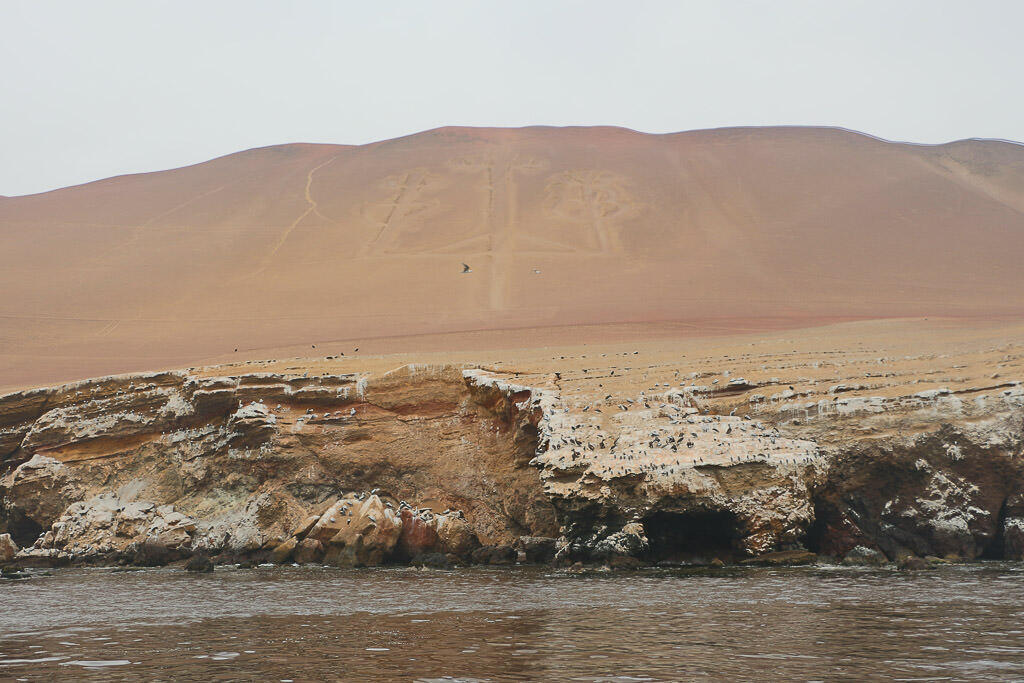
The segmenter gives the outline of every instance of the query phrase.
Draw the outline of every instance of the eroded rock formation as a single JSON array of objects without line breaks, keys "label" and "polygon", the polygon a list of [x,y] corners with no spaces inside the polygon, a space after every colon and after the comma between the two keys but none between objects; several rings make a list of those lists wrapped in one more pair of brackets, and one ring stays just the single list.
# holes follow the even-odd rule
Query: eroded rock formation
[{"label": "eroded rock formation", "polygon": [[405,367],[380,377],[253,374],[227,377],[178,372],[112,377],[0,397],[0,429],[4,435],[3,474],[0,480],[0,525],[23,549],[23,559],[108,562],[120,557],[145,564],[197,551],[228,557],[259,556],[350,565],[377,564],[437,551],[465,560],[480,545],[511,545],[521,536],[556,536],[558,529],[555,512],[528,462],[536,449],[536,423],[541,418],[529,395],[511,396],[467,380],[457,368]]},{"label": "eroded rock formation", "polygon": [[406,366],[381,376],[260,373],[220,376],[214,369],[111,377],[0,396],[0,531],[10,535],[3,552],[21,562],[163,564],[195,555],[354,567],[396,562],[445,566],[453,563],[534,561],[603,562],[616,566],[755,558],[807,560],[803,548],[858,564],[925,556],[1021,558],[1024,553],[1024,467],[1018,459],[1024,439],[1024,389],[1012,382],[961,396],[946,390],[883,398],[848,397],[847,386],[832,387],[827,400],[803,403],[795,392],[763,396],[756,385],[739,377],[718,388],[697,386],[593,400],[562,396],[555,381],[522,384],[509,374],[450,367]]}]

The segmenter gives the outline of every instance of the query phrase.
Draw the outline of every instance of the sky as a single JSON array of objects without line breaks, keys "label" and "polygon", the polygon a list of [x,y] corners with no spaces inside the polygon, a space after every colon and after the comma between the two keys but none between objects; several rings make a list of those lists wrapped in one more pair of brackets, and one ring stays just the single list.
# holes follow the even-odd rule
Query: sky
[{"label": "sky", "polygon": [[976,136],[1024,141],[1024,89],[1020,85],[1024,63],[1024,3],[1014,0],[756,1],[602,0],[262,1],[78,1],[0,0],[0,195],[29,194],[120,174],[182,166],[251,147],[290,142],[367,143],[441,126],[617,125],[654,133],[745,125],[827,125],[853,129],[891,140],[937,143]]}]

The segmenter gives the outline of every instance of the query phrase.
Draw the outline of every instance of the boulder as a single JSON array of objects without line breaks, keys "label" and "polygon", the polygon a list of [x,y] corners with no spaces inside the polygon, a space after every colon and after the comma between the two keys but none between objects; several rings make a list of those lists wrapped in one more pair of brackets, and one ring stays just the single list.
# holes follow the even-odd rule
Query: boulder
[{"label": "boulder", "polygon": [[882,566],[888,562],[887,558],[880,551],[863,546],[856,546],[843,557],[842,564],[849,566]]},{"label": "boulder", "polygon": [[901,557],[897,562],[897,568],[901,571],[911,571],[924,570],[933,568],[933,565],[923,558],[911,555]]},{"label": "boulder", "polygon": [[416,556],[410,562],[411,566],[445,569],[450,568],[450,563],[448,558],[445,554],[436,552],[430,553],[423,553]]},{"label": "boulder", "polygon": [[471,558],[474,564],[502,565],[510,565],[516,562],[518,554],[514,547],[507,545],[490,545],[481,547],[471,552]]},{"label": "boulder", "polygon": [[121,556],[137,564],[152,566],[162,565],[185,556],[192,550],[192,535],[196,527],[192,519],[174,510],[172,505],[159,506],[147,501],[126,501],[114,494],[107,493],[70,505],[48,531],[36,541],[35,548],[61,550],[74,560],[85,561]]},{"label": "boulder", "polygon": [[308,564],[320,562],[324,555],[324,548],[320,541],[316,539],[307,537],[297,544],[293,552],[293,558],[296,563],[301,564]]},{"label": "boulder", "polygon": [[298,538],[292,537],[273,548],[270,555],[270,561],[279,564],[285,563],[289,560],[299,544]]},{"label": "boulder", "polygon": [[608,566],[613,569],[637,569],[644,566],[644,562],[635,557],[623,555],[614,555],[609,559]]},{"label": "boulder", "polygon": [[344,528],[351,525],[353,509],[358,509],[362,503],[353,496],[346,496],[332,505],[324,511],[310,528],[305,532],[305,538],[317,540],[324,546]]},{"label": "boulder", "polygon": [[440,552],[454,555],[466,560],[474,550],[480,546],[480,541],[468,522],[458,512],[445,515],[438,515],[436,529],[439,541],[438,548]]},{"label": "boulder", "polygon": [[439,547],[440,540],[437,530],[437,517],[431,514],[420,514],[410,508],[405,508],[400,511],[401,525],[401,532],[398,540],[397,551],[400,556],[406,558],[411,558],[436,551]]},{"label": "boulder", "polygon": [[809,551],[803,550],[789,550],[768,553],[742,561],[743,565],[776,566],[785,566],[813,564],[817,559],[817,555]]},{"label": "boulder", "polygon": [[610,558],[616,556],[635,556],[648,549],[648,540],[643,525],[637,521],[625,525],[618,531],[597,542],[594,547],[594,556],[601,558]]},{"label": "boulder", "polygon": [[537,564],[547,564],[552,562],[555,555],[557,538],[545,537],[521,536],[517,545],[523,551],[526,563]]},{"label": "boulder", "polygon": [[173,549],[156,537],[151,537],[146,539],[140,544],[138,544],[130,559],[131,563],[138,566],[164,566],[175,560],[180,558],[180,554],[177,549]]},{"label": "boulder", "polygon": [[[344,512],[338,511],[335,521],[326,525],[323,516],[310,533],[310,537],[321,538],[324,531],[337,525],[340,529],[329,539],[325,561],[338,566],[377,566],[390,559],[398,543],[402,530],[402,519],[376,495],[371,495],[355,507]],[[336,508],[332,507],[325,515]]]},{"label": "boulder", "polygon": [[202,553],[198,553],[189,558],[184,566],[184,570],[191,572],[208,573],[214,571],[214,563],[209,557]]},{"label": "boulder", "polygon": [[0,563],[9,562],[13,560],[19,549],[15,542],[12,539],[10,534],[0,534]]},{"label": "boulder", "polygon": [[1014,560],[1024,560],[1024,495],[1018,494],[1009,497],[1005,504],[1005,517],[1001,531],[1002,535],[1003,555],[1005,559]]},{"label": "boulder", "polygon": [[296,528],[292,531],[292,536],[300,538],[300,539],[307,535],[320,519],[320,515],[313,514],[308,516],[302,520]]}]

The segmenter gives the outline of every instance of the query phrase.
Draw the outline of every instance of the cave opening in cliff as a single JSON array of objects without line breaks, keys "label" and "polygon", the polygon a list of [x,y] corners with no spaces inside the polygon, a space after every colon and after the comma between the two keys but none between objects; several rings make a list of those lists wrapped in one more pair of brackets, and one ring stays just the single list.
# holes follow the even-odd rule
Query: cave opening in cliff
[{"label": "cave opening in cliff", "polygon": [[714,510],[698,510],[680,513],[660,511],[644,519],[643,523],[649,544],[645,559],[650,562],[672,564],[711,562],[714,557],[727,562],[736,555],[735,544],[740,535],[735,516],[731,512]]},{"label": "cave opening in cliff", "polygon": [[982,550],[978,559],[993,560],[1001,560],[1005,559],[1005,537],[1004,532],[1006,524],[1007,512],[1007,502],[1004,498],[1003,504],[1001,505],[994,532],[989,542]]},{"label": "cave opening in cliff", "polygon": [[31,546],[41,534],[43,530],[42,526],[30,518],[25,515],[19,510],[15,510],[10,516],[7,521],[6,532],[10,534],[13,541],[20,547]]},{"label": "cave opening in cliff", "polygon": [[830,548],[829,540],[827,536],[829,525],[829,521],[832,517],[832,508],[819,500],[814,499],[814,519],[800,540],[801,544],[810,551],[819,554],[826,552],[826,548]]}]

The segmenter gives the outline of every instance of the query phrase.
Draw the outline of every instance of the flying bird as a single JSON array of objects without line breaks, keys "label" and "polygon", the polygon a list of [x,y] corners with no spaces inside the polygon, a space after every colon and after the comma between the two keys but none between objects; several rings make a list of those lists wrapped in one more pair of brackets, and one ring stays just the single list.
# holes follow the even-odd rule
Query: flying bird
[{"label": "flying bird", "polygon": [[472,271],[469,265],[464,263],[462,263],[463,268],[462,273],[465,274],[471,273]]}]

